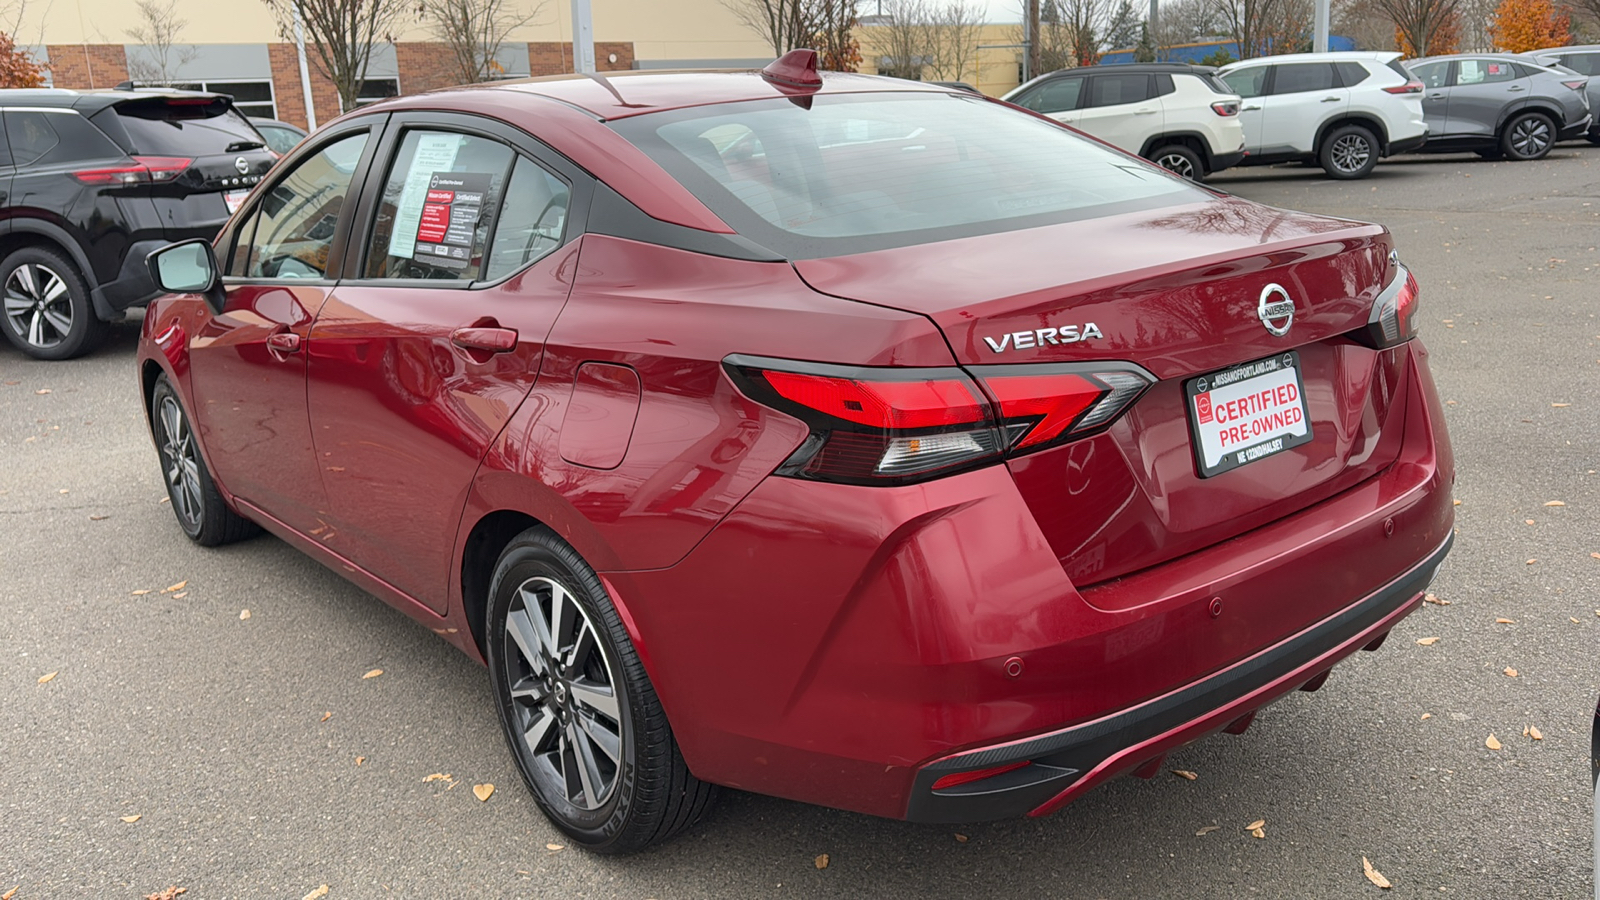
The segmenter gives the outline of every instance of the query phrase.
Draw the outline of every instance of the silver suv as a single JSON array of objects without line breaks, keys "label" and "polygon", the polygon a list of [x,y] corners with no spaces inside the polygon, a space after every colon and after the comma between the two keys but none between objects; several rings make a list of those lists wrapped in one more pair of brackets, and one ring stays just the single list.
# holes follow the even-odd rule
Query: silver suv
[{"label": "silver suv", "polygon": [[[1541,66],[1558,65],[1590,79],[1586,90],[1591,112],[1600,111],[1600,44],[1570,46],[1529,52],[1521,56]],[[1590,143],[1600,145],[1600,116],[1593,120],[1586,136]]]},{"label": "silver suv", "polygon": [[1473,151],[1486,158],[1533,160],[1546,156],[1556,141],[1581,137],[1589,131],[1592,119],[1589,100],[1585,91],[1591,79],[1571,72],[1563,72],[1506,55],[1465,54],[1419,59],[1405,64],[1425,86],[1423,105],[1430,136],[1424,152]]}]

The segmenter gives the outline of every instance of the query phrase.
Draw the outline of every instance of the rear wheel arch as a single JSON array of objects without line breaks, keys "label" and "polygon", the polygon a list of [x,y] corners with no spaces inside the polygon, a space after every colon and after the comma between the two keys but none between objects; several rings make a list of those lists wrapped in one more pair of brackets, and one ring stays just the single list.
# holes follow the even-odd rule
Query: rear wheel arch
[{"label": "rear wheel arch", "polygon": [[77,242],[63,228],[45,220],[32,218],[15,218],[7,223],[8,231],[0,240],[0,260],[23,247],[37,246],[59,252],[72,261],[91,290],[99,287],[98,279],[87,256]]},{"label": "rear wheel arch", "polygon": [[1547,116],[1554,124],[1558,130],[1565,125],[1565,118],[1559,111],[1548,105],[1540,103],[1536,100],[1529,100],[1517,106],[1512,107],[1504,111],[1495,129],[1496,140],[1500,137],[1509,123],[1518,117],[1527,113],[1537,113]]},{"label": "rear wheel arch", "polygon": [[1212,163],[1212,155],[1205,139],[1195,132],[1165,132],[1149,138],[1144,142],[1139,155],[1149,160],[1155,150],[1165,146],[1175,144],[1185,146],[1199,156],[1207,172],[1211,171]]},{"label": "rear wheel arch", "polygon": [[503,551],[518,535],[531,528],[546,524],[534,517],[520,511],[505,509],[488,513],[475,523],[464,542],[460,570],[462,604],[468,626],[479,655],[487,660],[486,619],[489,592],[495,567]]},{"label": "rear wheel arch", "polygon": [[1378,139],[1380,155],[1388,155],[1389,139],[1386,129],[1381,121],[1373,117],[1359,114],[1338,116],[1324,123],[1319,129],[1312,148],[1313,154],[1319,154],[1325,139],[1333,130],[1346,125],[1357,125],[1369,131]]}]

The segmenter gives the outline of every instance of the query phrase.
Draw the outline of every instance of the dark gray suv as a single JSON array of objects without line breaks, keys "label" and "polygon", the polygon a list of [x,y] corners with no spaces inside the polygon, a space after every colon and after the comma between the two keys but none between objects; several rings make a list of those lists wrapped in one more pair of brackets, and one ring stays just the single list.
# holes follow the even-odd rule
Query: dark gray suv
[{"label": "dark gray suv", "polygon": [[1423,152],[1451,152],[1474,151],[1485,158],[1538,159],[1546,155],[1556,141],[1584,136],[1592,121],[1586,89],[1590,79],[1507,55],[1464,54],[1412,60],[1404,65],[1424,84],[1423,107],[1430,134]]},{"label": "dark gray suv", "polygon": [[[1600,44],[1560,47],[1520,54],[1524,58],[1543,66],[1560,66],[1576,74],[1591,78],[1586,90],[1592,112],[1600,111],[1600,78],[1594,77],[1600,74]],[[1600,145],[1600,115],[1592,122],[1586,136],[1591,143]]]}]

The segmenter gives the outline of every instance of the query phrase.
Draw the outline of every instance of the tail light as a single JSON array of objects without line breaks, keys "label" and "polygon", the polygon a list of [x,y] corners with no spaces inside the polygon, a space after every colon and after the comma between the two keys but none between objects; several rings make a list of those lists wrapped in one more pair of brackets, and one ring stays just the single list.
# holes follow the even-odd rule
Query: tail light
[{"label": "tail light", "polygon": [[1577,91],[1583,91],[1587,86],[1588,80],[1565,80],[1561,83],[1570,89]]},{"label": "tail light", "polygon": [[1413,79],[1401,85],[1391,86],[1382,88],[1385,92],[1398,95],[1411,94],[1421,94],[1425,89],[1424,83],[1417,79]]},{"label": "tail light", "polygon": [[1411,272],[1396,261],[1394,277],[1376,299],[1365,331],[1366,343],[1378,349],[1385,349],[1412,339],[1418,332],[1417,312],[1419,296],[1419,286]]},{"label": "tail light", "polygon": [[72,175],[82,183],[96,185],[108,184],[124,185],[171,182],[189,168],[193,160],[188,158],[145,156],[135,156],[133,165],[75,171]]},{"label": "tail light", "polygon": [[752,399],[801,419],[811,427],[810,437],[776,470],[781,475],[845,483],[885,485],[909,483],[965,470],[1096,433],[1112,423],[1155,379],[1137,367],[1124,363],[982,367],[970,373],[958,368],[913,369],[845,367],[731,355],[724,363],[732,379]]},{"label": "tail light", "polygon": [[1223,117],[1230,117],[1238,115],[1240,111],[1241,105],[1240,101],[1231,100],[1212,102],[1211,107],[1216,114]]}]

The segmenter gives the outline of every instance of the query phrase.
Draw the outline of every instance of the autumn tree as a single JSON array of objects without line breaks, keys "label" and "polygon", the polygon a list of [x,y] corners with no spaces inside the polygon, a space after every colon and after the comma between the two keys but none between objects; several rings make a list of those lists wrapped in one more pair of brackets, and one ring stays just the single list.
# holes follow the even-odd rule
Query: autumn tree
[{"label": "autumn tree", "polygon": [[392,41],[395,28],[404,15],[414,9],[411,0],[262,0],[274,15],[279,33],[286,41],[295,42],[297,21],[302,25],[308,56],[313,67],[330,80],[338,92],[342,108],[347,111],[354,108],[367,72],[374,46],[381,41]]},{"label": "autumn tree", "polygon": [[36,88],[45,86],[45,67],[38,63],[27,51],[18,48],[10,34],[0,33],[0,88]]},{"label": "autumn tree", "polygon": [[1421,57],[1457,52],[1460,37],[1459,16],[1460,0],[1372,0],[1372,5],[1394,24],[1396,43],[1401,52],[1410,57]]},{"label": "autumn tree", "polygon": [[448,70],[459,83],[477,83],[491,80],[503,71],[496,58],[508,34],[513,30],[531,22],[544,10],[544,0],[518,5],[509,0],[420,0],[419,12],[435,37],[445,45],[450,55]]},{"label": "autumn tree", "polygon": [[1565,45],[1570,41],[1570,12],[1564,9],[1557,9],[1551,0],[1503,0],[1496,9],[1489,27],[1489,33],[1496,49],[1505,52],[1517,53]]}]

